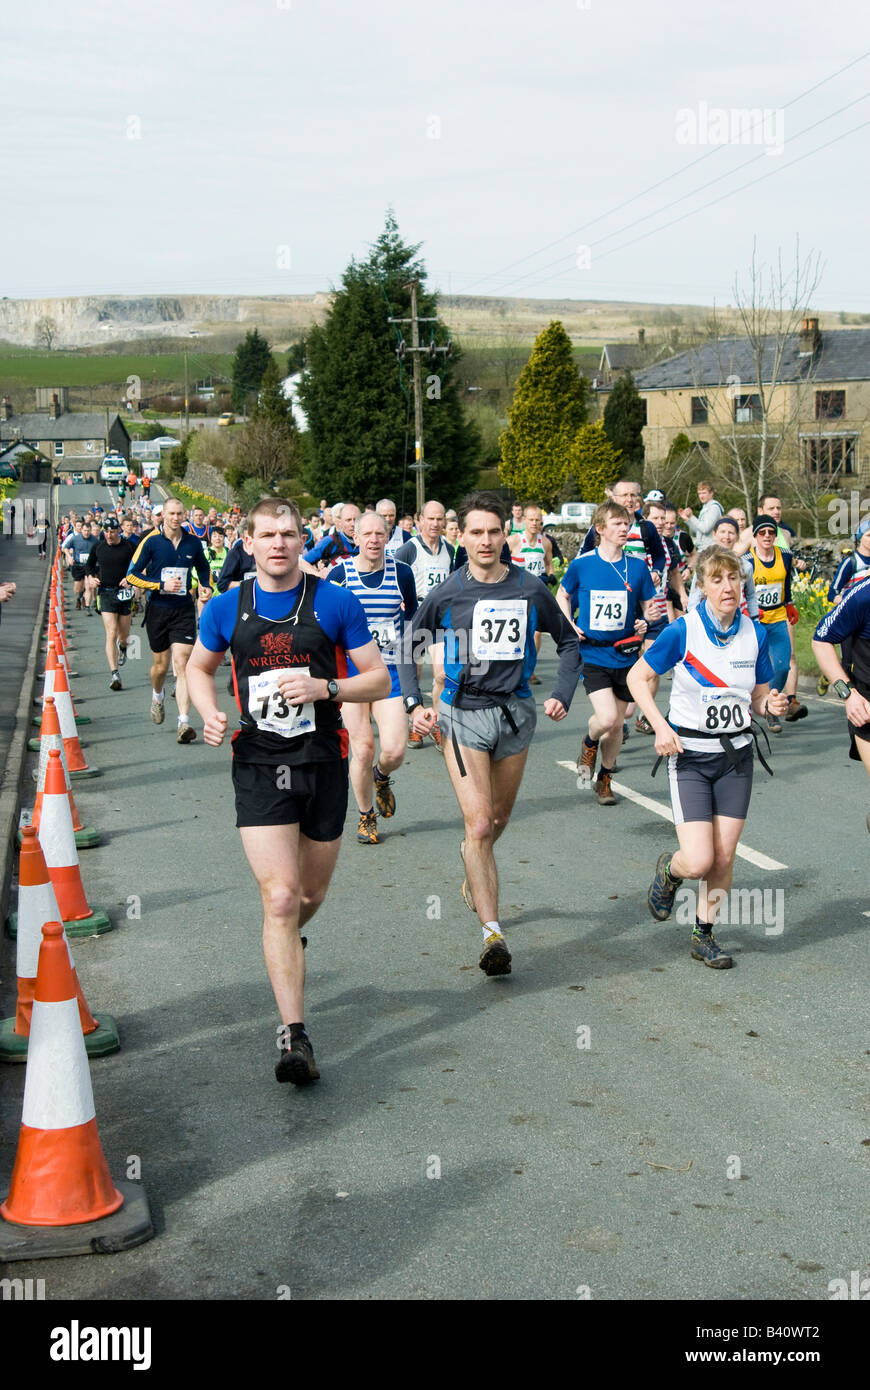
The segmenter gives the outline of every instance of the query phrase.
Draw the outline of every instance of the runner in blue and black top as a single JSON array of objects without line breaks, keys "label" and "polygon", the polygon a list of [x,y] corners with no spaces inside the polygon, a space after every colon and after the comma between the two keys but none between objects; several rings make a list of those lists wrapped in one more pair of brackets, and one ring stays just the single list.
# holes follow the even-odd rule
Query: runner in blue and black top
[{"label": "runner in blue and black top", "polygon": [[[396,804],[390,776],[397,771],[404,758],[407,740],[407,719],[403,707],[398,669],[405,621],[411,621],[418,606],[414,575],[410,567],[385,554],[387,527],[384,518],[376,512],[364,512],[357,522],[355,536],[360,553],[335,566],[329,573],[330,582],[347,588],[362,604],[370,631],[392,678],[391,690],[387,698],[371,704],[352,704],[344,713],[352,754],[350,776],[359,810],[358,843],[379,844],[375,806],[380,817],[389,818],[395,814]],[[376,760],[371,719],[377,726],[380,749]],[[355,669],[349,661],[349,674],[355,674]]]},{"label": "runner in blue and black top", "polygon": [[577,557],[566,569],[556,599],[565,616],[576,623],[576,630],[582,636],[583,678],[593,709],[577,760],[577,790],[591,790],[599,745],[601,749],[601,767],[594,785],[599,805],[609,806],[617,803],[610,781],[623,736],[623,725],[631,698],[626,682],[627,672],[637,659],[648,626],[667,606],[657,594],[654,579],[644,558],[629,555],[624,548],[633,522],[628,509],[610,500],[597,508],[592,524],[599,539],[599,547]]},{"label": "runner in blue and black top", "polygon": [[580,674],[579,641],[542,581],[499,559],[506,538],[504,505],[495,494],[483,492],[466,497],[457,515],[469,562],[440,583],[418,609],[412,626],[409,662],[416,662],[431,644],[444,643],[445,687],[437,709],[423,709],[415,665],[403,665],[400,672],[406,707],[413,714],[412,729],[425,735],[439,719],[446,763],[465,823],[465,837],[460,847],[467,875],[461,891],[468,907],[477,913],[483,928],[484,948],[479,964],[487,975],[510,973],[511,957],[498,923],[498,880],[492,847],[506,827],[520,785],[537,714],[528,680],[536,665],[535,632],[548,631],[555,641],[560,663],[553,692],[543,710],[553,720],[565,719]]},{"label": "runner in blue and black top", "polygon": [[[844,701],[850,737],[850,757],[856,760],[860,757],[870,774],[870,574],[849,586],[837,606],[821,620],[815,632],[812,645],[815,658],[835,695]],[[838,642],[844,654],[843,663],[838,659],[836,649]],[[850,666],[846,668],[845,651],[850,653]]]},{"label": "runner in blue and black top", "polygon": [[[203,719],[205,743],[217,747],[225,738],[229,719],[218,707],[214,676],[230,648],[241,724],[233,737],[233,780],[243,847],[261,892],[264,910],[263,941],[266,964],[279,1011],[277,1080],[303,1086],[320,1077],[304,1022],[304,940],[299,931],[323,903],[338,855],[347,807],[347,734],[341,720],[341,702],[376,701],[387,696],[391,682],[359,602],[351,593],[300,570],[302,519],[294,502],[266,498],[248,513],[247,532],[257,571],[234,590],[211,600],[204,611],[199,639],[188,666],[191,695]],[[358,674],[346,675],[350,657]]]}]

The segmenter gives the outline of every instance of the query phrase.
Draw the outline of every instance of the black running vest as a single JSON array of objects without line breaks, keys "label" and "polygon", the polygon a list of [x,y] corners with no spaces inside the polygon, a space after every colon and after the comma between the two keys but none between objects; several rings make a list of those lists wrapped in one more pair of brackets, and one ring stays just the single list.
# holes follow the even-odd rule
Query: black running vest
[{"label": "black running vest", "polygon": [[231,641],[234,687],[242,725],[233,737],[233,754],[240,762],[293,766],[347,757],[348,735],[342,724],[339,704],[322,700],[292,707],[276,686],[276,673],[297,667],[308,668],[312,677],[328,680],[347,676],[346,654],[329,639],[314,616],[314,600],[319,580],[304,573],[300,594],[287,616],[277,620],[264,619],[255,611],[253,574],[241,581],[236,621]]}]

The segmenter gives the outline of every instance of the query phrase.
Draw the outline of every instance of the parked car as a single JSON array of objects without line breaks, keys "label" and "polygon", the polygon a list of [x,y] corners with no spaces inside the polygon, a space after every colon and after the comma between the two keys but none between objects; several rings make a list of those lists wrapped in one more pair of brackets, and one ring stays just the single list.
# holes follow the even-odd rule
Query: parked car
[{"label": "parked car", "polygon": [[14,480],[18,480],[19,476],[19,472],[16,466],[9,462],[0,463],[0,479]]},{"label": "parked car", "polygon": [[543,526],[590,526],[598,504],[582,502],[570,502],[563,505],[560,512],[546,514],[543,518]]},{"label": "parked car", "polygon": [[218,427],[232,425],[235,421],[235,416],[233,412],[229,411],[222,413],[218,418]]}]

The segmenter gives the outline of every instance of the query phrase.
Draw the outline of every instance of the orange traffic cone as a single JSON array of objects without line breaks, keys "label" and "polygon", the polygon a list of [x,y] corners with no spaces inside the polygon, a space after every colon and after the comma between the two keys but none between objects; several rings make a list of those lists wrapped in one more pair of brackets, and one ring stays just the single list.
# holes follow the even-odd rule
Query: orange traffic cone
[{"label": "orange traffic cone", "polygon": [[[41,706],[47,696],[53,696],[54,692],[55,673],[62,664],[58,656],[59,646],[58,635],[56,631],[49,644],[43,676],[43,687],[42,698],[34,698],[34,703]],[[77,711],[70,692],[70,699],[76,725],[92,723],[90,717],[80,715]],[[41,716],[34,715],[32,721],[36,725],[41,722]],[[64,670],[69,686],[69,672],[65,665]]]},{"label": "orange traffic cone", "polygon": [[84,758],[77,732],[69,694],[69,687],[64,670],[59,666],[54,675],[54,696],[68,768],[71,776],[99,776],[99,770],[90,767]]},{"label": "orange traffic cone", "polygon": [[71,936],[99,934],[112,929],[112,923],[104,910],[90,907],[83,887],[60,754],[55,748],[49,751],[40,822],[39,838],[65,927]]},{"label": "orange traffic cone", "polygon": [[[22,833],[22,847],[19,865],[17,956],[18,993],[15,1017],[0,1020],[0,1061],[21,1062],[26,1060],[35,992],[39,951],[44,923],[60,919],[58,905],[35,829],[28,826]],[[109,1055],[119,1050],[120,1044],[116,1021],[107,1014],[95,1020],[88,1007],[70,954],[73,983],[86,1050],[89,1056]]]},{"label": "orange traffic cone", "polygon": [[[38,832],[41,815],[49,753],[53,747],[60,753],[69,800],[76,845],[78,849],[93,847],[102,842],[99,833],[92,827],[86,827],[83,823],[73,795],[53,696],[46,696],[39,745],[40,754],[36,777],[37,781],[37,793],[34,808],[28,819],[26,813],[22,813],[21,825],[29,823]],[[17,839],[21,842],[21,831]]]}]

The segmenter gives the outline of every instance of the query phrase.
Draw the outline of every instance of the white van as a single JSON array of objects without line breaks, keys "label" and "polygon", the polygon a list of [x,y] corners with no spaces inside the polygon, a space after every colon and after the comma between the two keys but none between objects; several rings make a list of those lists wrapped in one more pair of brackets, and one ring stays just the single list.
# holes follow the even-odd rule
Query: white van
[{"label": "white van", "polygon": [[105,483],[125,480],[128,472],[128,466],[123,456],[116,451],[111,451],[104,457],[100,471],[101,481]]}]

